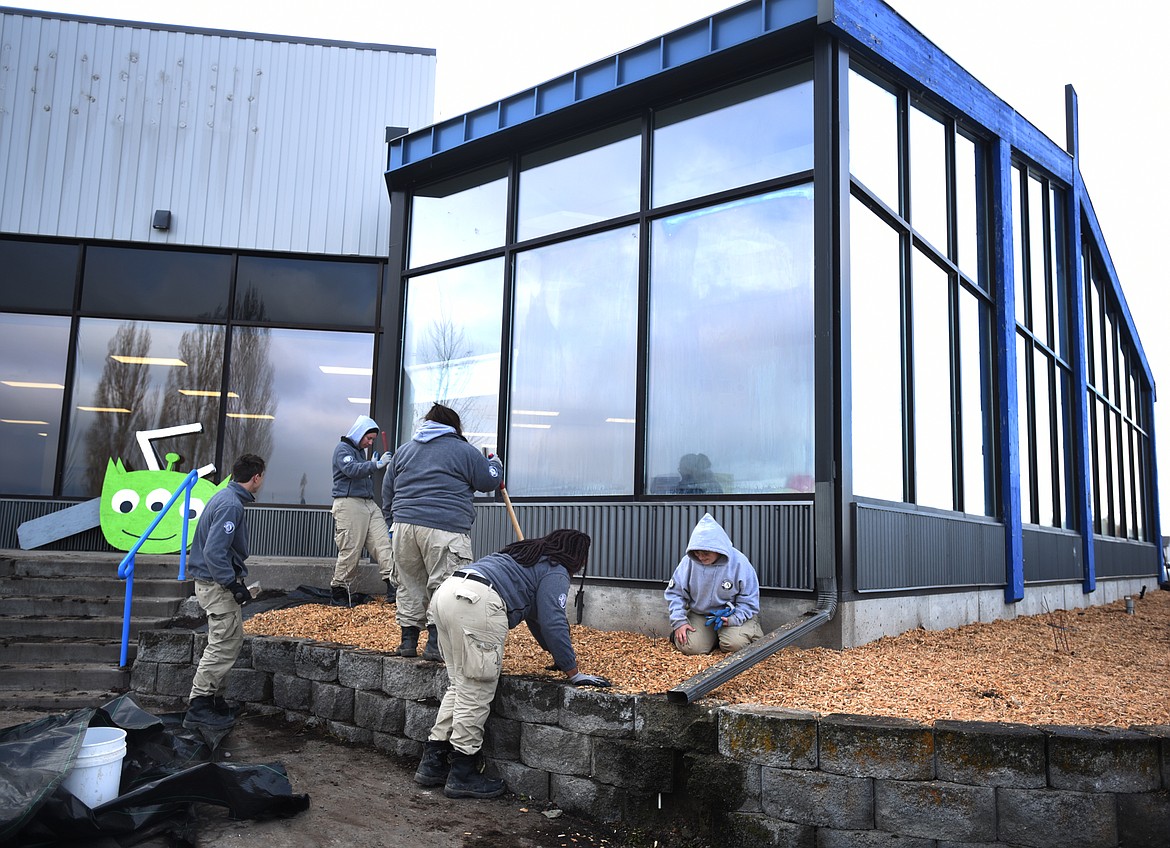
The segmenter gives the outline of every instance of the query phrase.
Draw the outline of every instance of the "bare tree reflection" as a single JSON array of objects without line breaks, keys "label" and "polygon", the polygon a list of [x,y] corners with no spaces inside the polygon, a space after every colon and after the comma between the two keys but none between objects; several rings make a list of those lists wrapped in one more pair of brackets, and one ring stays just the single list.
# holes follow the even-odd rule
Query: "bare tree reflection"
[{"label": "bare tree reflection", "polygon": [[[275,416],[278,404],[273,388],[274,368],[271,359],[271,330],[261,327],[237,327],[233,330],[231,358],[229,370],[229,391],[238,394],[237,398],[227,397],[228,414],[251,416]],[[271,457],[273,445],[273,418],[229,417],[225,426],[224,463],[229,463],[245,451],[265,457]],[[263,303],[254,289],[249,288],[240,302],[237,314],[240,320],[263,321],[266,317]]]},{"label": "bare tree reflection", "polygon": [[118,362],[114,355],[142,360],[150,355],[151,332],[134,321],[121,324],[107,345],[107,356],[91,402],[92,407],[106,410],[127,409],[128,413],[108,412],[95,413],[96,419],[86,435],[86,491],[91,494],[99,494],[109,458],[122,458],[128,470],[143,468],[135,436],[139,430],[152,428],[156,419],[157,397],[150,389],[149,365],[142,362]]},{"label": "bare tree reflection", "polygon": [[187,367],[168,369],[158,426],[165,427],[198,422],[203,426],[202,431],[178,437],[168,443],[168,449],[179,452],[181,460],[176,470],[187,471],[215,461],[216,427],[219,416],[219,390],[221,381],[225,331],[223,327],[210,325],[199,325],[181,335],[177,357],[187,363]]}]

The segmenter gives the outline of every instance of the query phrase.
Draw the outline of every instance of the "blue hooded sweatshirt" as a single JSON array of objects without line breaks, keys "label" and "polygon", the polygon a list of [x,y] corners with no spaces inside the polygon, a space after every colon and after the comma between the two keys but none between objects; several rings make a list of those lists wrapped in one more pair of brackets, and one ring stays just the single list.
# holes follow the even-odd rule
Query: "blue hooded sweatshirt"
[{"label": "blue hooded sweatshirt", "polygon": [[[664,593],[668,605],[672,631],[687,622],[687,610],[705,616],[731,606],[732,611],[727,620],[728,625],[739,626],[759,613],[759,584],[754,568],[745,555],[733,547],[727,533],[711,515],[707,512],[694,528],[687,547],[687,554],[678,564]],[[690,554],[697,550],[712,551],[720,555],[711,566],[703,565]]]},{"label": "blue hooded sweatshirt", "polygon": [[373,473],[378,468],[375,461],[365,459],[358,445],[367,432],[379,430],[377,423],[371,417],[359,415],[346,435],[341,438],[333,453],[333,482],[332,497],[337,498],[351,497],[370,499],[374,497]]},{"label": "blue hooded sweatshirt", "polygon": [[502,463],[496,456],[490,460],[447,425],[425,420],[409,442],[398,449],[386,470],[382,493],[383,512],[388,523],[412,524],[462,534],[469,533],[474,522],[473,496],[476,491],[493,493],[504,480]]}]

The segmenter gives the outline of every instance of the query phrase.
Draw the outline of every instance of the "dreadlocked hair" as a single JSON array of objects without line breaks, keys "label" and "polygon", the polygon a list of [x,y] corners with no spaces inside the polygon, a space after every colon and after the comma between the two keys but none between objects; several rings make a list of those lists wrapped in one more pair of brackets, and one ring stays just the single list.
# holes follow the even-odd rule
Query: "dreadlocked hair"
[{"label": "dreadlocked hair", "polygon": [[566,568],[570,574],[575,575],[584,568],[587,563],[591,539],[589,535],[573,529],[557,529],[542,537],[514,542],[500,551],[525,566],[531,566],[544,556]]}]

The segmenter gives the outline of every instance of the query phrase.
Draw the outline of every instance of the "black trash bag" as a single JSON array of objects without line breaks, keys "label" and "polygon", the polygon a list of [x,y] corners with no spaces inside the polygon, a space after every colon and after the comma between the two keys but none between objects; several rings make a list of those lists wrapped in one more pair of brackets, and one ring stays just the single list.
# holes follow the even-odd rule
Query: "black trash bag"
[{"label": "black trash bag", "polygon": [[[73,841],[94,844],[106,838],[109,844],[128,845],[164,831],[180,842],[192,842],[198,821],[193,807],[201,802],[225,807],[233,818],[256,819],[291,816],[309,807],[308,795],[293,795],[287,773],[280,763],[253,765],[214,762],[214,750],[200,733],[182,728],[180,715],[153,716],[124,694],[97,710],[85,709],[0,730],[0,844],[19,846],[50,845]],[[86,727],[114,726],[127,730],[127,751],[123,762],[119,796],[93,810],[60,786],[75,761]]]}]

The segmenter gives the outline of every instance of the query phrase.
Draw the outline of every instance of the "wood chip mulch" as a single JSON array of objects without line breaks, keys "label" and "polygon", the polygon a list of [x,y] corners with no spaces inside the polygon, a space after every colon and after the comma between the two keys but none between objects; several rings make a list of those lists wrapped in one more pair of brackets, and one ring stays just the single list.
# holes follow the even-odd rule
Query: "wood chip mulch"
[{"label": "wood chip mulch", "polygon": [[[819,712],[890,716],[928,722],[940,719],[1097,726],[1170,725],[1170,592],[1154,590],[1135,600],[1135,614],[1126,614],[1124,602],[935,631],[919,629],[848,650],[786,648],[729,681],[706,697],[728,703],[752,703]],[[669,690],[723,658],[723,654],[687,658],[674,650],[666,639],[573,625],[571,631],[581,670],[606,676],[617,693],[660,693]],[[244,623],[248,634],[304,638],[391,653],[400,643],[393,607],[380,600],[349,609],[314,604],[257,614]],[[523,624],[511,631],[505,646],[505,674],[564,680],[562,674],[544,670],[550,660]]]}]

